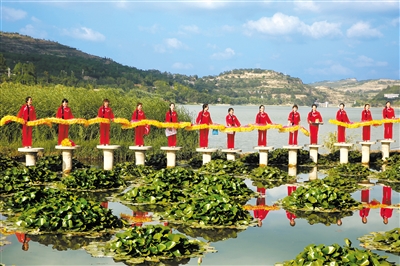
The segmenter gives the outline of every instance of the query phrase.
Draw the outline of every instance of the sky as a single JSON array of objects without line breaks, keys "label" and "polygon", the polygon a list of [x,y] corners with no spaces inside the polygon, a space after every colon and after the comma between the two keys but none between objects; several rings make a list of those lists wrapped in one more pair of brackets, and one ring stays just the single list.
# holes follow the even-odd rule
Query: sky
[{"label": "sky", "polygon": [[1,0],[1,30],[5,32],[15,32],[36,38],[54,41],[93,55],[110,58],[121,64],[145,70],[154,69],[175,74],[206,76],[216,76],[223,72],[235,69],[256,68],[276,71],[301,79],[306,84],[326,80],[333,81],[349,78],[360,80],[377,79],[400,79],[399,54],[399,0],[359,1],[208,1],[163,1],[95,1],[68,0],[6,1]]}]

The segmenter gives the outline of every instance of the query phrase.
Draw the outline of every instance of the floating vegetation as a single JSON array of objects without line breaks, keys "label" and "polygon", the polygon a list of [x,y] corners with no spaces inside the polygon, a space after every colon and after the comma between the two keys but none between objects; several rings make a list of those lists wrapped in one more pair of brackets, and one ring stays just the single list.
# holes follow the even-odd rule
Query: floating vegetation
[{"label": "floating vegetation", "polygon": [[62,181],[64,185],[68,188],[72,188],[80,190],[101,190],[114,188],[118,188],[126,186],[124,180],[120,177],[118,173],[114,171],[110,171],[102,170],[94,168],[88,169],[82,169],[71,172],[68,176],[64,177]]},{"label": "floating vegetation", "polygon": [[349,193],[352,193],[362,188],[363,188],[358,182],[356,179],[348,178],[338,175],[328,175],[323,179],[319,179],[313,180],[307,184],[308,186],[313,187],[318,187],[324,185],[330,186]]},{"label": "floating vegetation", "polygon": [[376,250],[380,250],[395,254],[400,256],[400,228],[395,228],[385,232],[372,232],[366,235],[357,239],[361,241],[361,246],[367,249]]},{"label": "floating vegetation", "polygon": [[190,186],[193,182],[198,182],[199,178],[193,171],[193,170],[181,167],[173,167],[175,168],[170,168],[158,170],[148,174],[144,178],[145,183],[150,184],[160,182],[168,184],[177,188],[186,188]]},{"label": "floating vegetation", "polygon": [[167,164],[167,161],[166,154],[162,153],[155,153],[157,154],[146,155],[146,160],[145,162],[146,166],[151,166],[155,168],[155,169],[159,169],[166,168]]},{"label": "floating vegetation", "polygon": [[293,210],[295,211],[290,211],[298,218],[305,219],[310,225],[319,224],[317,223],[324,224],[325,226],[336,225],[341,226],[342,224],[342,219],[353,215],[352,211],[330,212],[323,212],[305,211]]},{"label": "floating vegetation", "polygon": [[115,261],[123,261],[127,264],[138,264],[146,262],[144,261],[157,262],[164,260],[168,260],[188,258],[200,256],[208,252],[217,252],[205,243],[195,239],[191,240],[182,234],[174,234],[170,232],[171,228],[160,225],[148,225],[144,227],[134,227],[122,232],[117,233],[115,238],[105,243],[101,242],[94,242],[83,248],[93,256],[98,257],[113,257]]},{"label": "floating vegetation", "polygon": [[319,186],[300,187],[295,190],[291,195],[286,197],[282,200],[282,204],[285,209],[290,210],[317,211],[320,212],[340,212],[346,210],[354,210],[362,208],[362,204],[352,198],[350,194],[339,189],[323,184]]},{"label": "floating vegetation", "polygon": [[266,166],[264,167],[259,167],[252,170],[249,176],[250,179],[254,181],[253,185],[257,187],[272,188],[277,187],[281,185],[293,182],[296,180],[296,177],[289,176],[287,172],[283,171],[276,167]]},{"label": "floating vegetation", "polygon": [[228,227],[241,229],[251,225],[254,220],[253,217],[238,204],[231,200],[231,199],[221,195],[210,195],[205,197],[201,200],[190,198],[185,202],[171,205],[166,211],[160,214],[162,218],[167,220],[171,223],[185,223],[193,227],[212,227],[216,228],[221,227]]},{"label": "floating vegetation", "polygon": [[206,240],[211,242],[215,242],[227,240],[228,239],[237,238],[238,233],[244,231],[243,229],[239,230],[240,229],[224,228],[212,228],[208,229],[204,228],[193,228],[185,225],[179,224],[177,225],[171,225],[171,227],[173,227],[180,232],[184,233],[184,234],[193,238],[196,238],[201,237]]},{"label": "floating vegetation", "polygon": [[17,225],[24,228],[37,230],[43,233],[46,232],[72,232],[103,231],[109,229],[122,228],[122,221],[112,214],[111,210],[101,207],[99,203],[93,201],[89,201],[84,198],[79,198],[71,194],[59,195],[55,197],[47,198],[44,202],[39,202],[23,211],[18,218]]},{"label": "floating vegetation", "polygon": [[[44,156],[39,159],[36,164],[37,167],[47,168],[52,171],[57,172],[63,171],[62,170],[62,166],[63,162],[62,155],[57,155],[55,156]],[[88,166],[74,158],[72,158],[72,169],[88,168],[90,166]]]},{"label": "floating vegetation", "polygon": [[[273,165],[288,165],[288,149],[278,148],[268,153],[268,164]],[[297,154],[297,164],[300,165],[307,165],[314,164],[314,163],[310,157],[309,152],[309,151],[301,149],[300,149]]]},{"label": "floating vegetation", "polygon": [[242,175],[248,173],[248,170],[244,163],[239,160],[231,161],[232,160],[215,159],[200,167],[199,172],[217,173],[220,174]]},{"label": "floating vegetation", "polygon": [[350,178],[354,179],[358,181],[365,180],[374,173],[366,167],[360,164],[341,164],[337,166],[328,170],[329,175],[338,175],[342,177]]},{"label": "floating vegetation", "polygon": [[0,172],[6,170],[6,169],[15,167],[22,166],[22,165],[17,162],[17,161],[2,154],[0,154]]},{"label": "floating vegetation", "polygon": [[396,163],[398,164],[394,164],[389,168],[384,171],[377,174],[377,178],[380,180],[383,180],[395,182],[400,182],[400,163]]},{"label": "floating vegetation", "polygon": [[321,244],[320,245],[312,244],[306,246],[302,252],[298,254],[294,260],[286,261],[282,263],[276,263],[275,266],[284,266],[307,265],[375,265],[386,266],[395,265],[395,263],[389,262],[387,260],[387,256],[381,256],[372,252],[369,250],[362,250],[351,247],[351,242],[349,239],[345,239],[346,246],[342,247],[338,244],[327,245]]},{"label": "floating vegetation", "polygon": [[150,166],[138,165],[132,162],[123,162],[125,163],[120,163],[115,166],[114,168],[114,172],[118,173],[120,177],[124,179],[125,180],[135,180],[139,178],[142,178],[154,172],[154,168]]}]

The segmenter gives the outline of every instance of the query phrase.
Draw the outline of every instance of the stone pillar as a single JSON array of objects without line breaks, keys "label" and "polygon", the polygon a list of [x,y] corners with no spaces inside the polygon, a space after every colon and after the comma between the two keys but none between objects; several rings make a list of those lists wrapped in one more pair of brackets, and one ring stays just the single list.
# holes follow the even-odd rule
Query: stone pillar
[{"label": "stone pillar", "polygon": [[361,144],[362,148],[362,158],[361,163],[364,164],[369,164],[370,160],[370,151],[371,145],[375,144],[375,142],[367,141],[359,141],[358,144]]},{"label": "stone pillar", "polygon": [[268,153],[269,151],[274,149],[274,147],[270,146],[268,147],[262,146],[258,146],[253,148],[256,150],[258,150],[259,154],[259,166],[262,167],[267,166],[268,164]]},{"label": "stone pillar", "polygon": [[309,151],[310,157],[313,161],[315,163],[319,162],[318,161],[318,152],[319,148],[323,147],[323,145],[318,145],[310,144],[305,145],[309,147]]},{"label": "stone pillar", "polygon": [[341,164],[345,164],[348,163],[348,155],[349,149],[354,145],[350,143],[334,143],[334,147],[335,146],[339,147],[340,151],[340,162]]},{"label": "stone pillar", "polygon": [[217,151],[217,149],[215,148],[196,148],[196,151],[202,153],[203,161],[203,165],[211,161],[211,157],[212,153]]},{"label": "stone pillar", "polygon": [[167,161],[167,168],[172,168],[176,166],[176,152],[180,150],[181,150],[182,147],[162,147],[159,149],[166,151]]},{"label": "stone pillar", "polygon": [[120,149],[120,145],[97,145],[97,149],[103,150],[103,169],[106,170],[111,170],[113,169],[114,155],[113,157],[114,151],[115,149],[116,151],[119,147]]},{"label": "stone pillar", "polygon": [[302,149],[302,146],[283,146],[284,149],[288,149],[288,153],[289,159],[288,157],[289,165],[290,166],[296,166],[297,164],[297,156],[298,150]]},{"label": "stone pillar", "polygon": [[56,145],[55,148],[62,151],[62,158],[63,162],[62,165],[62,169],[63,173],[67,174],[71,172],[72,168],[72,157],[73,151],[80,147],[78,146],[66,146]]},{"label": "stone pillar", "polygon": [[242,151],[241,149],[222,149],[221,152],[226,153],[227,159],[229,161],[235,161],[236,157],[236,154]]},{"label": "stone pillar", "polygon": [[25,153],[25,165],[28,166],[35,166],[36,164],[37,153],[44,150],[44,148],[18,148],[18,151],[22,153]]},{"label": "stone pillar", "polygon": [[390,144],[395,142],[395,140],[388,140],[384,139],[386,140],[381,139],[383,140],[378,140],[378,142],[381,142],[382,159],[383,160],[385,161],[388,157],[389,159],[390,148]]},{"label": "stone pillar", "polygon": [[153,148],[150,146],[129,146],[129,150],[130,149],[135,151],[135,165],[145,165],[145,152]]}]

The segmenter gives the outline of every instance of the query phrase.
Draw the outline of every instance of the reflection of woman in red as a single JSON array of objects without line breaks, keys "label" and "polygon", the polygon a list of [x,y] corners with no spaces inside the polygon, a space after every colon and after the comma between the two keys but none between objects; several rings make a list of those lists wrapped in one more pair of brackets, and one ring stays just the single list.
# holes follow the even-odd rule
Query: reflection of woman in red
[{"label": "reflection of woman in red", "polygon": [[[389,205],[391,205],[391,194],[392,190],[391,187],[387,186],[383,186],[383,195],[382,204]],[[393,209],[391,208],[381,208],[380,213],[381,217],[383,218],[383,222],[384,224],[388,224],[388,219],[392,217]]]},{"label": "reflection of woman in red", "polygon": [[[297,113],[298,107],[295,103],[295,105],[293,105],[292,110],[289,114],[288,119],[288,126],[294,126],[299,125],[300,121],[300,115],[298,111]],[[298,130],[297,130],[293,132],[289,132],[289,139],[288,144],[291,145],[297,145],[298,143],[298,139],[297,141],[298,135]]]},{"label": "reflection of woman in red", "polygon": [[[367,223],[367,218],[369,214],[370,208],[362,208],[359,212],[359,214],[362,219],[362,223],[365,224]],[[361,202],[369,204],[369,189],[363,189],[361,192]]]},{"label": "reflection of woman in red", "polygon": [[321,114],[315,109],[317,109],[317,105],[315,104],[312,105],[312,110],[308,113],[308,117],[307,119],[309,124],[310,134],[310,144],[314,145],[318,144],[318,136],[319,124],[317,123],[321,123],[323,122]]},{"label": "reflection of woman in red", "polygon": [[[290,222],[291,227],[292,226],[295,226],[296,222],[295,221],[296,215],[288,211],[286,211],[286,215]],[[288,196],[289,196],[295,191],[297,187],[295,186],[290,186],[290,185],[287,187],[288,191]]]},{"label": "reflection of woman in red", "polygon": [[[255,123],[259,125],[261,125],[272,124],[272,123],[267,113],[263,111],[265,110],[265,109],[264,105],[260,105],[258,114],[256,115],[256,119]],[[267,146],[267,130],[258,130],[258,146]]]},{"label": "reflection of woman in red", "polygon": [[31,148],[32,144],[32,127],[26,125],[27,122],[36,120],[36,113],[34,108],[32,105],[32,97],[27,96],[26,100],[26,104],[25,104],[21,107],[19,112],[17,116],[25,121],[25,124],[22,125],[22,145],[26,148]]},{"label": "reflection of woman in red", "polygon": [[[336,120],[342,122],[346,123],[350,123],[350,121],[345,110],[344,109],[345,106],[344,103],[340,103],[339,108],[340,108],[337,112],[336,116]],[[338,135],[337,141],[340,143],[344,143],[346,142],[345,131],[345,127],[341,126],[338,126]]]},{"label": "reflection of woman in red", "polygon": [[[97,117],[109,119],[111,120],[114,119],[114,115],[112,110],[109,106],[109,102],[108,98],[103,100],[103,105],[99,108]],[[100,123],[100,145],[107,145],[109,144],[110,134],[110,123]]]},{"label": "reflection of woman in red", "polygon": [[[169,111],[167,111],[166,115],[165,122],[170,122],[174,123],[178,122],[178,117],[177,112],[173,109],[175,108],[175,104],[174,103],[170,103],[170,107]],[[176,129],[169,129],[175,132],[175,134],[169,135],[168,138],[168,146],[171,147],[175,147],[176,145],[177,140],[176,137]]]},{"label": "reflection of woman in red", "polygon": [[106,202],[101,202],[100,206],[106,209],[108,209],[108,201],[104,201]]},{"label": "reflection of woman in red", "polygon": [[[228,114],[226,117],[226,123],[227,127],[240,127],[240,122],[234,114],[234,110],[233,108],[229,108],[228,110]],[[228,132],[227,135],[227,148],[230,149],[234,149],[234,144],[235,132]]]},{"label": "reflection of woman in red", "polygon": [[[146,126],[142,125],[144,126],[137,126],[135,129],[135,145],[138,146],[143,146],[144,144],[144,138],[145,130]],[[132,115],[131,122],[138,121],[145,119],[146,119],[145,114],[142,109],[143,107],[142,103],[138,103],[137,106],[136,110],[134,111]]]},{"label": "reflection of woman in red", "polygon": [[[149,217],[147,216],[148,212],[137,211],[133,211],[133,212],[132,216],[135,217]],[[135,222],[137,223],[133,223],[132,226],[142,226],[143,224],[143,222]]]},{"label": "reflection of woman in red", "polygon": [[[258,223],[258,225],[256,226],[260,227],[262,226],[262,222],[266,217],[269,212],[268,210],[263,209],[253,210],[254,214],[254,218],[257,219]],[[260,194],[256,201],[256,206],[264,206],[266,205],[265,200],[265,188],[258,188],[257,186],[257,192],[261,193]]]},{"label": "reflection of woman in red", "polygon": [[[209,112],[209,108],[208,104],[203,104],[202,109],[203,110],[199,112],[197,117],[196,120],[196,124],[205,124],[209,125],[213,123]],[[205,129],[200,129],[199,132],[199,144],[200,148],[206,148],[208,147],[208,143],[209,129],[207,128]]]},{"label": "reflection of woman in red", "polygon": [[[66,119],[65,120],[74,118],[71,110],[68,106],[68,100],[64,98],[62,101],[62,105],[58,108],[56,116],[56,118]],[[69,125],[58,124],[58,145],[61,145],[62,140],[68,138],[69,129]]]},{"label": "reflection of woman in red", "polygon": [[[386,104],[385,108],[383,110],[382,114],[384,119],[394,119],[395,117],[395,112],[391,105],[390,101],[387,101]],[[392,139],[393,135],[393,123],[384,123],[384,139]]]},{"label": "reflection of woman in red", "polygon": [[[374,120],[372,118],[371,110],[370,112],[370,106],[369,104],[365,104],[364,106],[364,110],[362,111],[361,120],[363,122],[370,121]],[[371,131],[371,126],[363,126],[362,135],[362,140],[365,141],[370,141],[370,135],[371,137],[370,129]]]},{"label": "reflection of woman in red", "polygon": [[26,236],[26,234],[17,232],[15,234],[17,239],[21,244],[22,242],[22,250],[27,251],[28,251],[29,247],[29,243],[28,243],[31,239]]}]

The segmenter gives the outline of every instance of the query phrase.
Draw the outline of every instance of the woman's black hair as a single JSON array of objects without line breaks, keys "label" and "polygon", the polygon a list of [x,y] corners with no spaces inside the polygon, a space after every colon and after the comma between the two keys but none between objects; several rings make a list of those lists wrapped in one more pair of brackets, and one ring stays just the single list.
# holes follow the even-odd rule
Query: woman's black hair
[{"label": "woman's black hair", "polygon": [[259,108],[260,110],[262,106],[263,108],[264,106],[264,105],[260,105]]},{"label": "woman's black hair", "polygon": [[387,105],[385,104],[390,103],[392,102],[388,101],[384,104]]},{"label": "woman's black hair", "polygon": [[343,105],[344,108],[345,106],[345,104],[344,103],[340,103],[339,106],[342,105]]},{"label": "woman's black hair", "polygon": [[232,110],[234,110],[232,107],[228,109],[228,113]]},{"label": "woman's black hair", "polygon": [[297,103],[296,105],[295,103],[292,107],[292,109],[296,107],[298,109]]},{"label": "woman's black hair", "polygon": [[61,103],[65,103],[64,102],[68,103],[68,99],[64,98]]},{"label": "woman's black hair", "polygon": [[317,104],[312,104],[311,108],[312,107],[314,107],[314,105],[317,109]]},{"label": "woman's black hair", "polygon": [[203,104],[202,108],[204,112],[204,110],[207,106],[208,108],[208,104]]},{"label": "woman's black hair", "polygon": [[368,104],[367,102],[364,106],[364,109],[367,105],[370,106],[369,102]]},{"label": "woman's black hair", "polygon": [[25,102],[27,103],[29,99],[33,99],[31,98],[33,97],[30,96],[26,97]]}]

